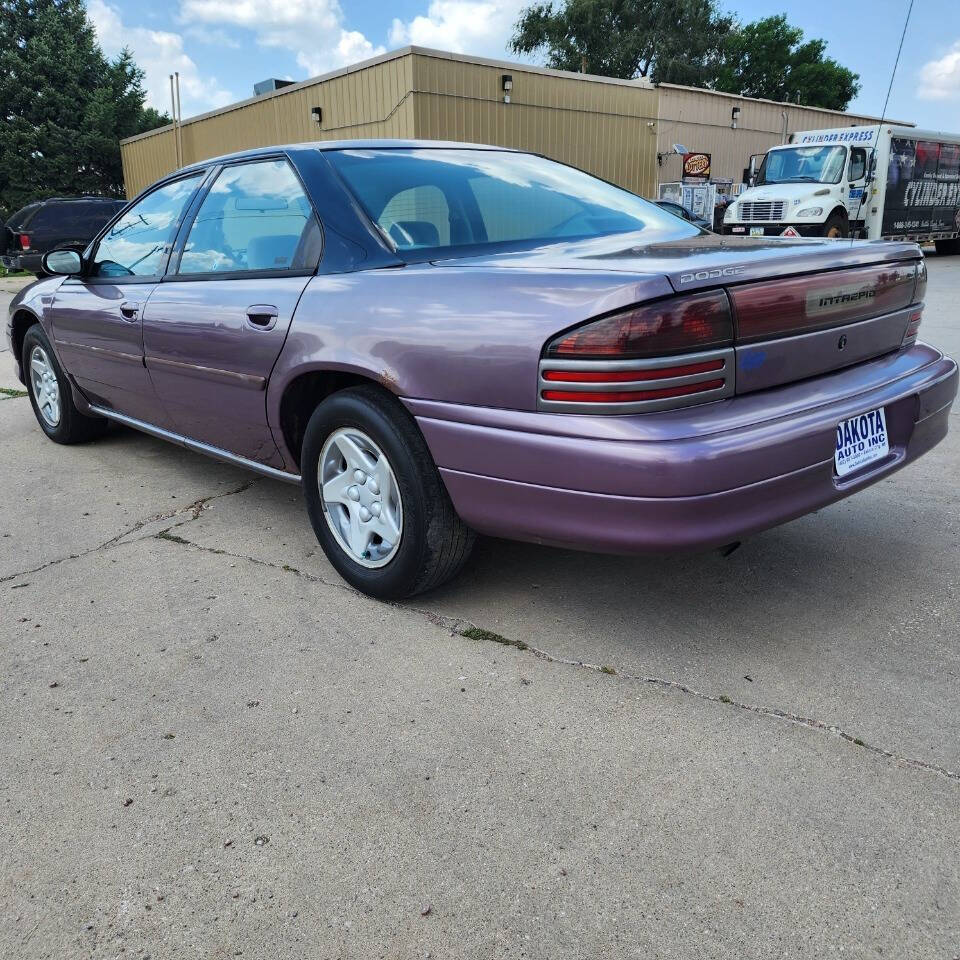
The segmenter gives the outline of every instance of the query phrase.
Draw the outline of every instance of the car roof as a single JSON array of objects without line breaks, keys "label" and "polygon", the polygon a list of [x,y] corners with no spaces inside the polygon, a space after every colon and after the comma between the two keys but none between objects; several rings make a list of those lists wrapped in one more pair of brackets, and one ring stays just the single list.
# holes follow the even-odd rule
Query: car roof
[{"label": "car roof", "polygon": [[45,198],[37,203],[64,202],[96,202],[123,203],[127,202],[116,198],[88,195],[83,196],[69,197],[60,197],[58,196]]},{"label": "car roof", "polygon": [[271,156],[280,153],[291,153],[315,150],[326,151],[354,149],[454,149],[509,152],[524,152],[496,145],[449,141],[380,138],[382,139],[368,139],[321,141],[273,145],[235,152],[214,157],[183,167],[177,173],[206,168],[213,164],[242,159],[252,159],[262,156]]}]

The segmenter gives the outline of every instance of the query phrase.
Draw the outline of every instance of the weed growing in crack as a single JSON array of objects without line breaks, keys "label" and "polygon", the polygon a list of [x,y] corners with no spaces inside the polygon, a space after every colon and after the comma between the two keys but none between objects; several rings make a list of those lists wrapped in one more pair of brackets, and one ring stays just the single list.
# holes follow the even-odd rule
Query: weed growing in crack
[{"label": "weed growing in crack", "polygon": [[528,645],[522,641],[511,639],[491,631],[476,627],[470,627],[461,631],[461,635],[469,639],[480,641],[488,641],[514,647],[519,650],[524,651],[529,649]]},{"label": "weed growing in crack", "polygon": [[163,530],[156,534],[156,538],[183,545],[191,545],[190,541],[187,540],[172,533],[168,530]]}]

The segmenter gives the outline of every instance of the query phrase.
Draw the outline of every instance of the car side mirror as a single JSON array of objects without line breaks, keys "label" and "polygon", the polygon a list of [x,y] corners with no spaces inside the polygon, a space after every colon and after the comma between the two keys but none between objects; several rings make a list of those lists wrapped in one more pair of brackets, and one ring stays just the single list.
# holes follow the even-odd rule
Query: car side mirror
[{"label": "car side mirror", "polygon": [[54,250],[45,254],[41,261],[43,270],[48,274],[65,276],[78,275],[83,271],[83,261],[81,256],[76,250]]}]

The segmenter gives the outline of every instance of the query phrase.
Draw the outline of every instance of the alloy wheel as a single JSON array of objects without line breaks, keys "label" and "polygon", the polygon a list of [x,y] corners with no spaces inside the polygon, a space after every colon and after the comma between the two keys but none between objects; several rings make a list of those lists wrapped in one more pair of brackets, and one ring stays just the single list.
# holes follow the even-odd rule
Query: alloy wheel
[{"label": "alloy wheel", "polygon": [[353,561],[367,568],[377,568],[386,565],[395,555],[401,539],[403,526],[402,501],[398,483],[391,464],[379,446],[363,431],[351,427],[337,429],[327,438],[321,452],[318,474],[318,482],[325,518],[338,544]]},{"label": "alloy wheel", "polygon": [[34,400],[42,418],[49,427],[55,428],[59,425],[61,417],[60,387],[55,370],[44,348],[38,345],[31,350],[29,377]]}]

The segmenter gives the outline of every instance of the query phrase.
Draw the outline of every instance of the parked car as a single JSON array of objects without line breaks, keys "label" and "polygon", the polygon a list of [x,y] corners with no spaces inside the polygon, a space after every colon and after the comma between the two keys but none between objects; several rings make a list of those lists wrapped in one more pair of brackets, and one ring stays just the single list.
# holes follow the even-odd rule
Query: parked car
[{"label": "parked car", "polygon": [[[491,147],[398,140],[295,145],[250,151],[186,167],[150,187],[102,232],[85,257],[72,250],[46,254],[44,268],[59,275],[28,287],[12,301],[6,332],[42,431],[59,444],[91,439],[112,420],[303,488],[312,527],[332,564],[350,584],[376,597],[398,598],[437,586],[460,570],[478,533],[598,551],[628,553],[720,547],[827,505],[890,475],[944,439],[958,383],[957,364],[918,339],[927,276],[920,250],[912,243],[744,240],[707,234],[626,191],[543,157]],[[834,533],[827,514],[820,523],[826,550]]]},{"label": "parked car", "polygon": [[714,226],[712,222],[695,214],[681,204],[668,200],[658,200],[654,202],[662,209],[703,229],[712,230]]},{"label": "parked car", "polygon": [[126,205],[126,201],[100,197],[68,198],[56,197],[29,204],[14,214],[0,230],[0,264],[11,270],[23,270],[42,276],[42,256],[50,250],[68,248],[83,250],[115,214]]}]

